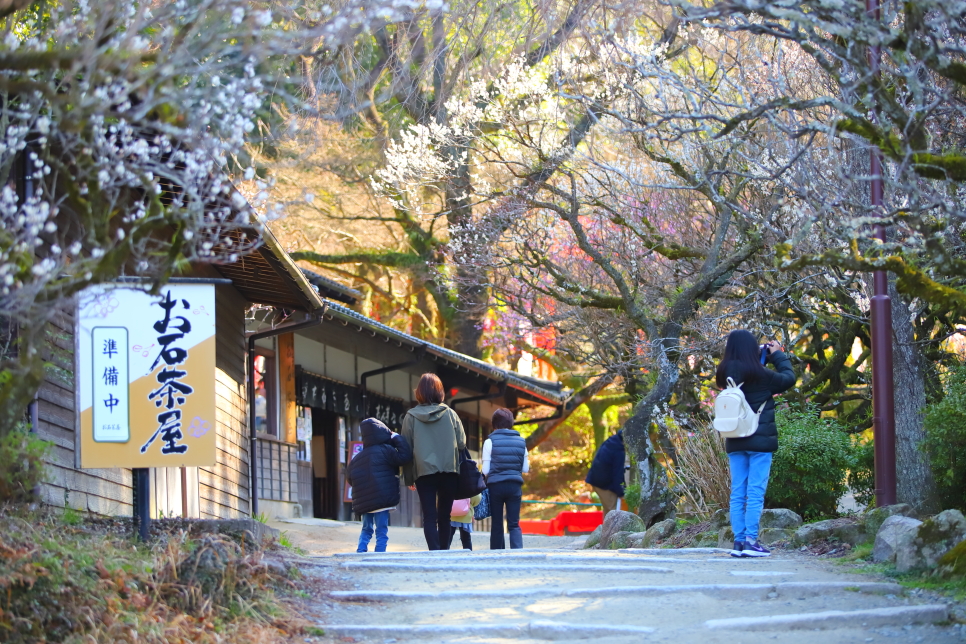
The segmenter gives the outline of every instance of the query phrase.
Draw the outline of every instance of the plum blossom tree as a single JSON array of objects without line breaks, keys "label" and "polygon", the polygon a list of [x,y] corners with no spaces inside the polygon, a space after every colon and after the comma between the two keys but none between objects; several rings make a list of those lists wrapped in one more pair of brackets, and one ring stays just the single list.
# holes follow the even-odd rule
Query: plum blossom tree
[{"label": "plum blossom tree", "polygon": [[[347,248],[322,252],[306,247],[292,256],[360,279],[375,266],[404,276],[427,291],[443,328],[439,340],[471,356],[481,354],[482,324],[488,302],[486,289],[467,274],[452,282],[444,277],[449,270],[462,271],[468,264],[450,264],[446,249],[450,226],[460,226],[471,218],[479,177],[473,174],[466,155],[467,145],[453,119],[463,119],[449,108],[466,102],[466,96],[482,87],[498,92],[504,79],[499,77],[507,60],[518,60],[523,68],[534,68],[579,36],[586,25],[598,19],[617,19],[628,11],[631,3],[606,4],[583,0],[557,4],[473,2],[402,2],[369,30],[359,30],[355,38],[338,41],[326,38],[308,65],[312,93],[321,103],[320,114],[359,134],[378,159],[378,190],[368,192],[369,206],[361,213],[332,214],[330,204],[318,204],[316,213],[335,225],[346,219],[388,229],[391,242],[368,240],[347,244]],[[438,155],[423,156],[425,146],[446,140]],[[574,127],[571,139],[577,143],[586,131],[586,123]],[[366,178],[347,173],[339,178],[342,185]],[[359,2],[355,13],[368,13],[368,5]],[[500,129],[500,122],[487,122],[477,126]],[[430,310],[419,313],[425,320],[434,317]],[[432,176],[437,179],[423,182],[418,176]]]},{"label": "plum blossom tree", "polygon": [[43,348],[48,321],[68,308],[73,295],[88,286],[126,275],[150,277],[155,288],[188,263],[231,261],[257,244],[259,223],[274,214],[263,193],[252,195],[258,214],[231,183],[254,178],[254,170],[237,165],[263,105],[267,74],[273,74],[272,57],[292,51],[292,42],[273,31],[271,11],[242,0],[179,0],[168,3],[136,3],[69,1],[34,4],[13,0],[0,3],[0,170],[0,309],[7,338],[0,357],[0,436],[15,428],[44,374]]},{"label": "plum blossom tree", "polygon": [[[557,350],[622,380],[637,404],[624,429],[642,488],[641,514],[650,522],[674,511],[658,451],[672,450],[666,436],[651,436],[655,413],[673,396],[684,356],[718,341],[720,328],[736,317],[727,304],[739,294],[739,281],[768,265],[763,249],[787,238],[800,215],[794,207],[800,199],[791,161],[814,153],[809,141],[787,135],[802,126],[795,112],[732,124],[748,107],[798,90],[790,85],[803,63],[756,39],[675,27],[657,29],[641,24],[621,35],[603,30],[535,69],[518,61],[508,65],[496,91],[479,85],[469,100],[448,106],[448,127],[421,131],[408,141],[404,157],[420,156],[421,164],[405,164],[407,186],[433,182],[449,170],[441,153],[455,139],[463,141],[480,187],[475,218],[450,228],[449,253],[475,280],[484,279],[498,301],[530,319],[535,326],[552,326],[558,334]],[[585,124],[579,145],[567,140],[576,123]],[[391,146],[388,155],[392,176],[399,177]],[[499,129],[478,127],[478,123],[500,123]]]}]

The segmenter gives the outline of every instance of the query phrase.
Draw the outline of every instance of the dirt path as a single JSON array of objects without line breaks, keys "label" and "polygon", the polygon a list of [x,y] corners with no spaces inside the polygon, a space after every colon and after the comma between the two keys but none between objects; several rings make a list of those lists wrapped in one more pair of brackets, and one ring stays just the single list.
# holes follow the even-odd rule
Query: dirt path
[{"label": "dirt path", "polygon": [[390,530],[390,544],[399,547],[394,553],[357,555],[353,552],[359,525],[329,526],[326,536],[280,526],[304,544],[315,543],[317,550],[300,561],[304,576],[318,581],[319,594],[306,601],[305,614],[327,632],[308,641],[435,644],[440,642],[485,643],[563,641],[629,644],[643,641],[710,644],[752,644],[777,641],[792,644],[828,644],[872,642],[966,643],[966,628],[948,622],[947,605],[907,595],[894,583],[838,572],[829,563],[796,553],[782,553],[766,559],[734,559],[715,549],[588,551],[548,547],[496,552],[483,550],[429,553],[415,550],[423,544],[402,529]]}]

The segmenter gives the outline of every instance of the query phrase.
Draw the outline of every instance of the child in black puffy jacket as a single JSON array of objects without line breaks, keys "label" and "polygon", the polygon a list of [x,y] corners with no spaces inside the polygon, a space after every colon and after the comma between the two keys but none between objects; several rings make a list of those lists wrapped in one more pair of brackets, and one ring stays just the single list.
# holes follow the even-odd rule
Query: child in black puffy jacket
[{"label": "child in black puffy jacket", "polygon": [[374,530],[376,537],[376,552],[385,552],[388,542],[389,510],[399,504],[400,496],[399,467],[412,460],[412,449],[403,436],[393,432],[377,418],[367,418],[360,425],[363,448],[350,462],[347,471],[347,479],[352,488],[353,511],[362,515],[363,524],[357,552],[366,552]]}]

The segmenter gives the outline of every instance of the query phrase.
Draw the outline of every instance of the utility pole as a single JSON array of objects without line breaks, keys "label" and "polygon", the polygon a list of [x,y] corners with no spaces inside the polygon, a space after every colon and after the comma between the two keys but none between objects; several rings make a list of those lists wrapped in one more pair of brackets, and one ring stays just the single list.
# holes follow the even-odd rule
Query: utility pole
[{"label": "utility pole", "polygon": [[[897,503],[894,391],[891,299],[888,293],[888,273],[884,270],[876,270],[873,274],[873,296],[871,302],[871,336],[875,490],[876,507]],[[871,191],[871,203],[874,209],[881,214],[883,203],[882,152],[876,145],[872,145],[870,153]],[[870,70],[873,79],[879,79],[880,51],[879,45],[872,45],[868,51]],[[866,0],[866,10],[876,21],[881,20],[879,0]],[[886,239],[886,228],[882,223],[874,225],[874,237],[884,243]]]}]

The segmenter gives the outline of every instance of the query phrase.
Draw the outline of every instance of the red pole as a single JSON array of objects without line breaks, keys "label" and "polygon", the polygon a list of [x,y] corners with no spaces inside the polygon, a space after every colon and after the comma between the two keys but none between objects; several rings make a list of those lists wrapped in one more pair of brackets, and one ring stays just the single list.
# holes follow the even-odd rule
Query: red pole
[{"label": "red pole", "polygon": [[[888,294],[888,276],[886,271],[878,270],[873,273],[873,296],[871,301],[872,383],[876,507],[897,503],[894,391],[893,384],[893,361],[891,299]],[[880,212],[883,204],[882,157],[880,148],[873,145],[870,152],[871,191],[871,203],[874,209]],[[879,74],[880,51],[878,46],[871,46],[868,51],[871,75],[876,79]],[[879,0],[866,0],[866,9],[876,20],[880,19]],[[873,235],[882,242],[886,242],[886,227],[876,223]]]}]

